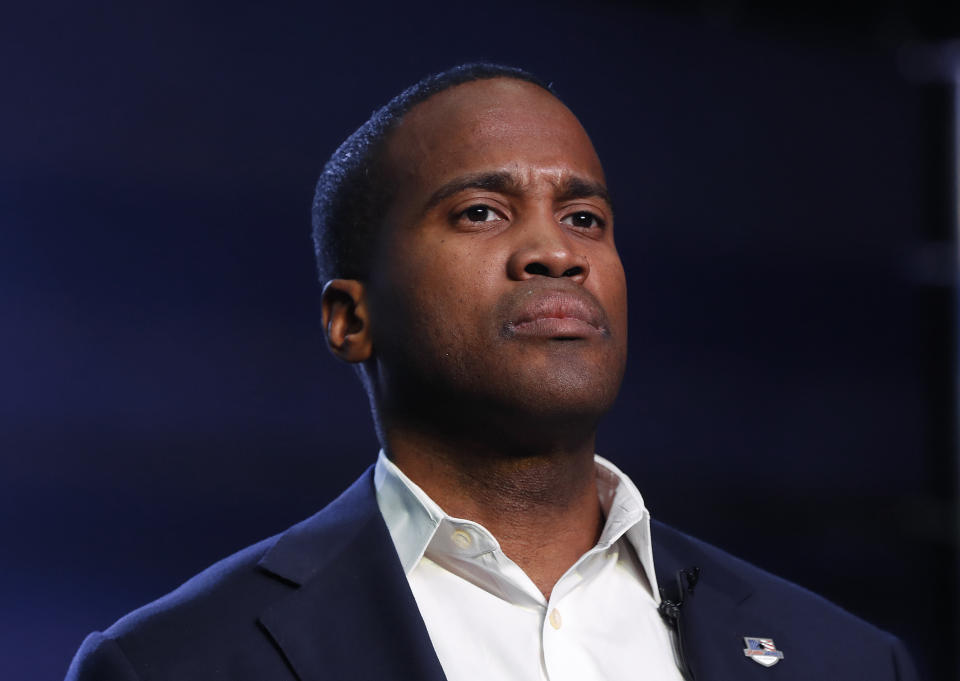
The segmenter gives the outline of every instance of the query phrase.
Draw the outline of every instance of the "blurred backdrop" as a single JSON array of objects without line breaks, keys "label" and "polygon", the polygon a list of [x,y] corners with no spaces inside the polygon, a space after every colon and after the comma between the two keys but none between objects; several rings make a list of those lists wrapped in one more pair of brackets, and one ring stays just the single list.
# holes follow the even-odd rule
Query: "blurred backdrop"
[{"label": "blurred backdrop", "polygon": [[655,516],[805,586],[904,638],[929,679],[956,679],[955,222],[955,116],[950,39],[958,35],[956,17],[933,4],[892,2],[852,7],[787,1],[771,12],[758,3],[498,0],[476,3],[107,2],[6,7],[0,31],[0,674],[5,679],[60,679],[82,637],[174,587],[218,558],[298,521],[323,506],[375,459],[377,447],[360,384],[324,350],[309,228],[312,186],[327,156],[371,111],[421,75],[467,60],[486,59],[523,66],[550,80],[595,139],[618,209],[617,234],[631,293],[631,357],[621,399],[602,429],[598,450],[633,476]]}]

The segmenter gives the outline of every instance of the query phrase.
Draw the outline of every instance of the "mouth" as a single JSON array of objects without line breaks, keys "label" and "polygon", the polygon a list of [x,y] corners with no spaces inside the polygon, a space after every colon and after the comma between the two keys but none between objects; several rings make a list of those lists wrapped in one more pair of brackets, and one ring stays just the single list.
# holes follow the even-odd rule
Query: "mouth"
[{"label": "mouth", "polygon": [[565,341],[581,340],[609,334],[605,315],[599,305],[584,293],[550,290],[539,292],[530,292],[502,329],[507,337],[523,337]]}]

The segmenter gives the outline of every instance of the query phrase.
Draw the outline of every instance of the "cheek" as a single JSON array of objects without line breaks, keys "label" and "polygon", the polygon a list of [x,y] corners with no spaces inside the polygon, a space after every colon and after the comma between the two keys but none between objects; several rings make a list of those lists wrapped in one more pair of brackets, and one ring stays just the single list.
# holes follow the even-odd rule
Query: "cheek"
[{"label": "cheek", "polygon": [[441,238],[421,249],[410,249],[394,269],[390,279],[395,283],[393,304],[406,311],[405,315],[413,328],[420,328],[430,339],[472,337],[485,331],[493,321],[491,313],[495,306],[497,273],[503,268],[496,266],[495,258],[476,249],[458,248],[448,240]]},{"label": "cheek", "polygon": [[607,314],[609,321],[614,328],[620,330],[621,334],[625,334],[627,319],[627,298],[625,274],[620,259],[615,255],[597,256],[591,263],[592,292],[599,299]]}]

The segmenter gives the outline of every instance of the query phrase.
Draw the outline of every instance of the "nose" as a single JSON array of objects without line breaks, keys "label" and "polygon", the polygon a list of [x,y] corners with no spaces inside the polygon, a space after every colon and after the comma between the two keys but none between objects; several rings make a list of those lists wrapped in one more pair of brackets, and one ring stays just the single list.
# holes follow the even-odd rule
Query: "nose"
[{"label": "nose", "polygon": [[563,228],[551,215],[549,219],[539,219],[534,223],[518,225],[520,237],[517,244],[508,261],[507,267],[510,278],[519,281],[527,280],[540,276],[559,278],[568,278],[575,283],[582,284],[589,274],[589,262]]}]

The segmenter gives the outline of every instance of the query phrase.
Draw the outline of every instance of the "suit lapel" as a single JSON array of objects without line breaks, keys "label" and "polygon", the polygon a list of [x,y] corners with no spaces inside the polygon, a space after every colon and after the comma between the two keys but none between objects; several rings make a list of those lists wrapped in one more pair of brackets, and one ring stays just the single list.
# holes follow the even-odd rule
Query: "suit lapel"
[{"label": "suit lapel", "polygon": [[743,636],[752,633],[739,631],[745,618],[741,605],[749,598],[753,591],[751,586],[702,552],[697,542],[656,522],[652,522],[653,550],[658,583],[662,586],[675,583],[678,571],[696,566],[701,569],[695,588],[685,592],[678,625],[685,660],[694,681],[709,681],[713,679],[741,679],[754,672],[750,667],[762,668],[754,663],[745,665]]},{"label": "suit lapel", "polygon": [[274,640],[301,681],[320,681],[326,679],[422,679],[426,681],[445,681],[443,673],[376,502],[371,468],[343,495],[313,517],[287,531],[259,563],[261,568],[296,587],[288,596],[275,603],[262,613],[260,623]]}]

